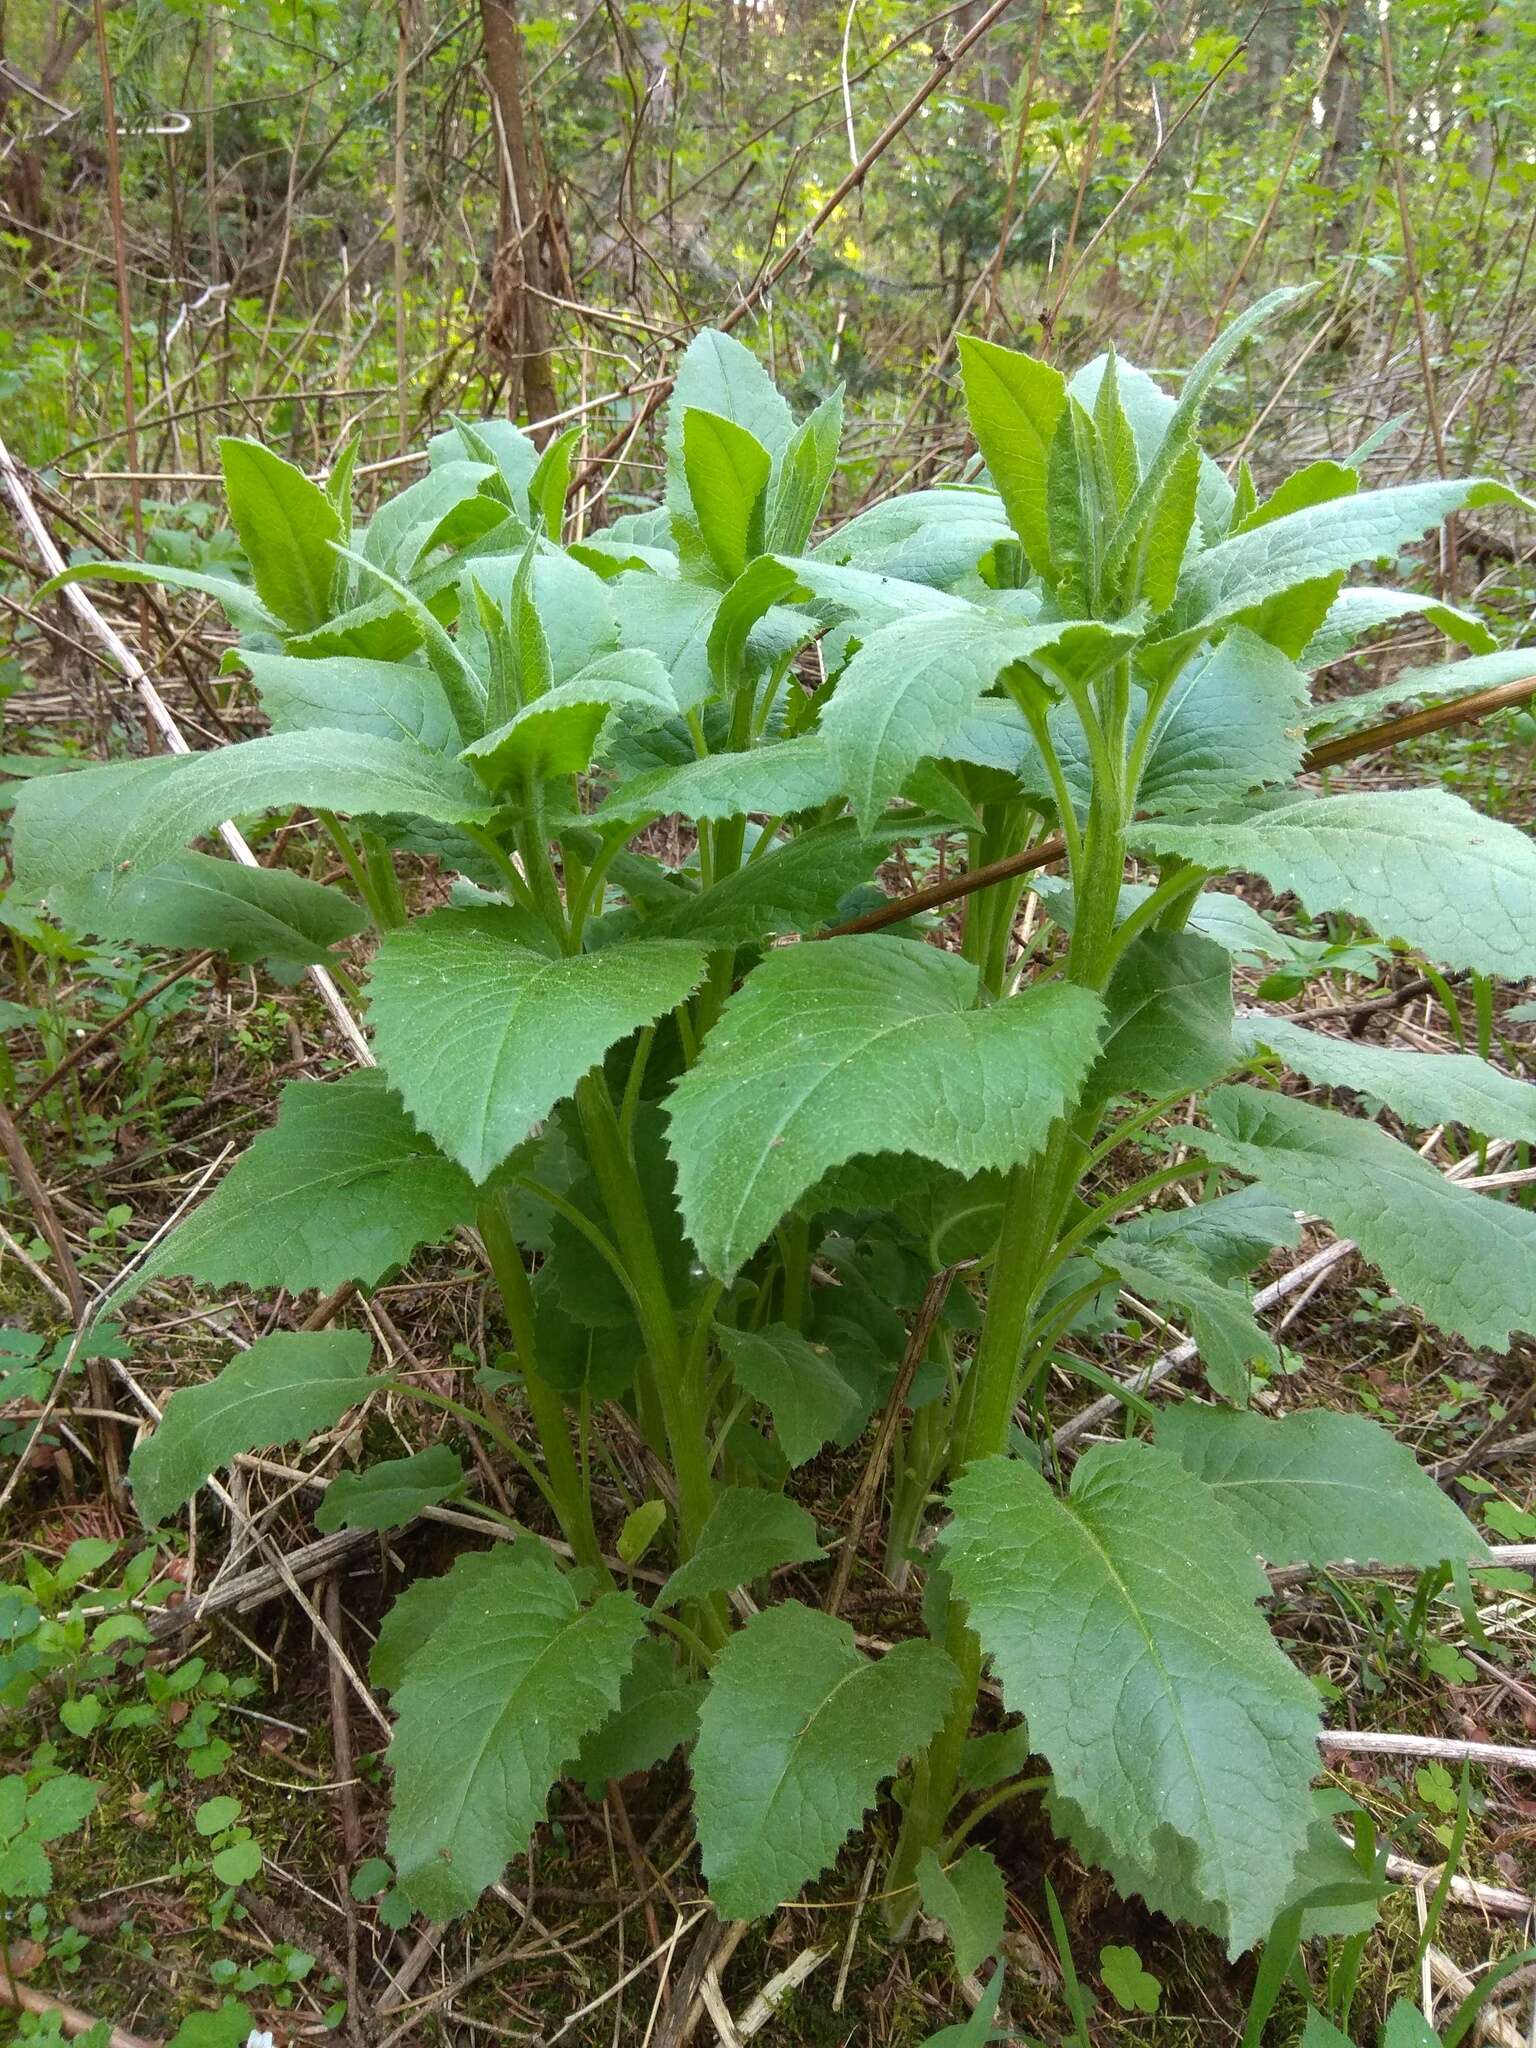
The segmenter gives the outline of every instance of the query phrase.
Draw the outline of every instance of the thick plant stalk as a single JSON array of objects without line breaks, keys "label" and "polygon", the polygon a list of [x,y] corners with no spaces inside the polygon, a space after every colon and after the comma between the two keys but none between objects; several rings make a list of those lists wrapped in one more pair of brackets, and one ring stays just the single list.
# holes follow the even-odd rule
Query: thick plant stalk
[{"label": "thick plant stalk", "polygon": [[[987,1305],[977,1350],[958,1402],[947,1465],[951,1482],[973,1462],[1004,1453],[1019,1393],[1020,1367],[1052,1249],[1088,1152],[1070,1117],[1055,1122],[1041,1153],[1011,1171]],[[961,1677],[945,1722],[918,1768],[887,1884],[888,1916],[898,1926],[909,1917],[918,1862],[924,1849],[938,1844],[955,1798],[963,1750],[973,1721],[981,1679],[982,1651],[959,1602],[946,1600],[945,1647]],[[1101,994],[1116,965],[1114,914],[1125,857],[1124,834],[1114,815],[1119,793],[1096,792],[1090,812],[1079,908],[1066,970],[1070,979]]]},{"label": "thick plant stalk", "polygon": [[645,1202],[608,1090],[599,1073],[578,1084],[576,1100],[591,1163],[630,1279],[677,1481],[681,1555],[690,1555],[714,1503],[709,1448],[678,1333],[676,1312],[670,1297]]},{"label": "thick plant stalk", "polygon": [[570,1439],[562,1397],[538,1371],[533,1298],[522,1254],[499,1200],[493,1197],[482,1204],[477,1221],[515,1345],[529,1407],[539,1437],[563,1532],[580,1562],[607,1574],[591,1517],[590,1495]]},{"label": "thick plant stalk", "polygon": [[[1308,773],[1379,751],[1411,739],[1521,705],[1536,694],[1535,674],[1319,744],[1303,758],[1302,769]],[[1067,855],[1063,836],[1054,833],[1031,847],[917,889],[858,917],[814,934],[817,940],[879,930],[968,897],[997,884],[1057,864]]]}]

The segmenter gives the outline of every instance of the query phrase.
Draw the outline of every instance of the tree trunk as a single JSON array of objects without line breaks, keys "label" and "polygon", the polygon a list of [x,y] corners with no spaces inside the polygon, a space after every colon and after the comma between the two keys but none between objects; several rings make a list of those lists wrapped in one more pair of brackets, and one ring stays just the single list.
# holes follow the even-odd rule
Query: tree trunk
[{"label": "tree trunk", "polygon": [[551,326],[548,301],[538,295],[551,289],[547,247],[551,225],[548,208],[536,178],[530,124],[524,113],[522,39],[513,0],[480,0],[486,73],[491,97],[494,142],[499,160],[500,209],[487,336],[489,346],[509,375],[509,410],[514,417],[521,408],[531,422],[546,419],[559,410],[550,352]]}]

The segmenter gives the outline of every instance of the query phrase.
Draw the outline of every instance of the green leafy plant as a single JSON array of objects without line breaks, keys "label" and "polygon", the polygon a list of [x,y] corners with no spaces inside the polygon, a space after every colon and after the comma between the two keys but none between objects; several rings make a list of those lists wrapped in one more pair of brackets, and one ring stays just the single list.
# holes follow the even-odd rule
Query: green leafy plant
[{"label": "green leafy plant", "polygon": [[[1231,482],[1199,447],[1200,406],[1225,362],[1295,295],[1278,293],[1233,324],[1172,397],[1111,354],[1074,375],[979,341],[962,351],[982,477],[884,502],[812,540],[837,457],[840,400],[799,422],[745,349],[708,332],[684,356],[669,411],[666,502],[561,544],[566,459],[492,420],[439,435],[426,472],[355,533],[346,501],[251,442],[224,444],[226,488],[250,580],[118,563],[69,571],[192,586],[226,603],[271,734],[217,751],[37,778],[16,803],[17,885],[119,928],[220,818],[308,807],[376,931],[366,1002],[380,1072],[289,1086],[273,1126],[138,1270],[248,1288],[372,1287],[419,1248],[473,1228],[499,1295],[511,1357],[473,1404],[375,1368],[362,1330],[275,1333],[173,1400],[132,1466],[140,1512],[162,1522],[233,1455],[325,1430],[379,1388],[435,1405],[517,1467],[521,1520],[462,1498],[506,1539],[406,1591],[383,1623],[371,1666],[397,1717],[390,1855],[403,1897],[436,1918],[466,1910],[526,1844],[561,1776],[596,1785],[689,1747],[703,1875],[723,1915],[756,1917],[822,1874],[893,1779],[900,1813],[883,1893],[897,1927],[925,1904],[968,1965],[995,1947],[999,1879],[968,1830],[1045,1759],[1050,1820],[1123,1888],[1246,1949],[1312,1888],[1319,1695],[1277,1646],[1261,1613],[1268,1563],[1480,1561],[1483,1541],[1401,1447],[1365,1417],[1249,1410],[1251,1375],[1280,1365],[1242,1283],[1307,1211],[1349,1234],[1402,1298],[1469,1343],[1500,1350],[1536,1320],[1536,1217],[1448,1182],[1386,1127],[1273,1086],[1278,1071],[1362,1093],[1406,1122],[1530,1140],[1536,1095],[1475,1057],[1390,1053],[1233,1008],[1232,961],[1279,940],[1211,881],[1238,870],[1444,966],[1510,978],[1536,970],[1536,849],[1441,789],[1319,792],[1299,780],[1309,733],[1371,724],[1377,701],[1313,702],[1308,672],[1417,598],[1344,584],[1465,508],[1518,502],[1490,480],[1364,489],[1356,463],[1312,463],[1262,501],[1245,466]],[[825,1548],[793,1475],[827,1448],[891,1461],[886,1564],[924,1570],[927,1635],[871,1655],[835,1608],[740,1594]],[[1046,1455],[1043,1375],[1119,1289],[1189,1323],[1212,1397],[1160,1414],[1127,1397],[1136,1433],[1087,1449],[1066,1482]],[[875,881],[892,849],[961,839],[978,878],[955,949],[907,932]],[[589,1476],[610,1409],[666,1472],[666,1516],[636,1498],[598,1513]],[[1451,697],[1509,672],[1476,620],[1438,608],[1467,658],[1393,683],[1392,697]],[[378,1527],[461,1485],[441,1458],[337,1499]],[[983,1764],[972,1733],[984,1664],[1028,1734]],[[402,852],[453,875],[449,901],[413,913]],[[1015,935],[1028,874],[1055,863],[1033,940]],[[629,1567],[671,1543],[675,1570],[644,1602]],[[248,876],[247,908],[289,882]]]}]

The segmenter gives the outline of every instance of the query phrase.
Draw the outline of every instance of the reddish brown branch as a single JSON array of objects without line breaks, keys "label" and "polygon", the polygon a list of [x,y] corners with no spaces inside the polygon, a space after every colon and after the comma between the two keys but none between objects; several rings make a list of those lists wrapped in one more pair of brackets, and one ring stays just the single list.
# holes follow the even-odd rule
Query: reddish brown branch
[{"label": "reddish brown branch", "polygon": [[[1438,705],[1320,744],[1304,756],[1303,770],[1312,771],[1338,764],[1459,723],[1474,721],[1527,700],[1536,694],[1535,674],[1444,704]],[[941,908],[990,886],[1055,864],[1066,854],[1065,840],[1054,834],[1019,853],[946,877],[816,935],[827,938],[879,930],[932,909]]]}]

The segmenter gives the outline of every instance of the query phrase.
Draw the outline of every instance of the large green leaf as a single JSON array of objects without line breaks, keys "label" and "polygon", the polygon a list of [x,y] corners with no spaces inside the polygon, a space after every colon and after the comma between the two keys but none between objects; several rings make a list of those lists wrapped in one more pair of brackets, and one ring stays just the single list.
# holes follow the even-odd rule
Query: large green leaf
[{"label": "large green leaf", "polygon": [[822,1555],[814,1521],[805,1509],[783,1495],[755,1487],[717,1488],[714,1504],[691,1556],[672,1573],[657,1598],[657,1607],[665,1608],[742,1586],[782,1565],[807,1562]]},{"label": "large green leaf", "polygon": [[1305,721],[1310,733],[1353,731],[1383,719],[1396,706],[1422,704],[1427,701],[1445,702],[1508,683],[1530,680],[1536,687],[1536,649],[1511,649],[1398,672],[1390,682],[1373,689],[1309,706]]},{"label": "large green leaf", "polygon": [[1475,613],[1437,602],[1421,593],[1366,585],[1341,588],[1319,629],[1300,655],[1300,665],[1309,671],[1328,666],[1344,657],[1365,633],[1408,616],[1422,615],[1428,623],[1479,655],[1495,652],[1495,639]]},{"label": "large green leaf", "polygon": [[1219,1496],[1250,1549],[1276,1566],[1307,1562],[1318,1566],[1347,1559],[1412,1568],[1487,1558],[1484,1544],[1463,1514],[1388,1430],[1369,1418],[1318,1409],[1277,1418],[1221,1411],[1187,1402],[1161,1415],[1157,1441]]},{"label": "large green leaf", "polygon": [[821,736],[812,734],[762,745],[749,751],[710,754],[675,767],[662,767],[635,775],[607,798],[594,815],[597,822],[634,821],[677,813],[692,821],[713,820],[755,812],[775,816],[795,813],[825,803],[842,788],[840,765]]},{"label": "large green leaf", "polygon": [[687,411],[697,408],[716,414],[751,433],[777,462],[795,433],[791,410],[755,356],[744,345],[716,329],[703,329],[694,337],[679,363],[667,415],[666,438],[669,507],[691,510],[684,460],[684,430]]},{"label": "large green leaf", "polygon": [[1270,1049],[1292,1070],[1321,1086],[1356,1090],[1382,1103],[1408,1122],[1425,1129],[1454,1121],[1480,1134],[1536,1143],[1536,1086],[1506,1074],[1477,1056],[1456,1053],[1436,1054],[1380,1046],[1357,1039],[1310,1030],[1287,1016],[1249,1013],[1237,1021],[1234,1035],[1246,1050]]},{"label": "large green leaf", "polygon": [[943,590],[973,572],[981,555],[1011,533],[1002,500],[994,491],[974,486],[951,485],[901,494],[858,513],[814,549],[815,559],[908,580]]},{"label": "large green leaf", "polygon": [[822,718],[822,730],[838,771],[838,786],[850,796],[862,824],[870,825],[923,759],[940,754],[973,713],[982,695],[1011,662],[1091,661],[1120,643],[1116,629],[1087,622],[1018,623],[977,608],[963,614],[929,612],[895,621],[872,632],[843,671]]},{"label": "large green leaf", "polygon": [[1204,1087],[1241,1062],[1232,1038],[1232,973],[1230,955],[1214,941],[1191,933],[1166,933],[1147,930],[1134,939],[1114,973],[1105,1000],[1106,1016],[1102,1054],[1091,1076],[1090,1089],[1095,1101],[1132,1091],[1156,1096]]},{"label": "large green leaf", "polygon": [[402,1886],[418,1909],[439,1920],[467,1910],[525,1846],[561,1770],[576,1757],[584,1738],[612,1714],[646,1626],[644,1611],[629,1593],[607,1592],[587,1608],[549,1555],[533,1544],[500,1550],[489,1567],[457,1591],[420,1652],[407,1663],[393,1699],[398,1728],[387,1755],[396,1777],[388,1846]]},{"label": "large green leaf", "polygon": [[780,466],[779,480],[767,517],[767,547],[793,555],[806,544],[836,468],[843,423],[843,394],[841,385],[809,414],[786,445]]},{"label": "large green leaf", "polygon": [[959,348],[969,422],[1032,568],[1048,578],[1052,564],[1046,516],[1046,481],[1049,450],[1067,400],[1062,373],[1038,359],[968,335],[961,338]]},{"label": "large green leaf", "polygon": [[1255,1606],[1268,1584],[1212,1493],[1167,1453],[1137,1441],[1093,1447],[1076,1466],[1068,1499],[1023,1462],[996,1458],[972,1467],[951,1490],[953,1518],[941,1545],[946,1568],[999,1677],[1008,1708],[1027,1717],[1033,1746],[1053,1765],[1057,1806],[1093,1838],[1122,1890],[1139,1890],[1158,1910],[1192,1889],[1236,1953],[1266,1933],[1289,1891],[1291,1871],[1311,1823],[1309,1785],[1316,1768],[1317,1694],[1277,1648]]},{"label": "large green leaf", "polygon": [[430,669],[413,661],[379,661],[350,656],[309,658],[243,649],[238,657],[250,672],[273,731],[300,731],[324,728],[415,742],[433,753],[456,749],[460,741],[442,687]]},{"label": "large green leaf", "polygon": [[1138,794],[1142,808],[1169,812],[1230,801],[1264,784],[1291,782],[1300,766],[1307,691],[1304,673],[1278,650],[1240,627],[1227,634],[1212,652],[1191,662],[1175,683],[1151,739]]},{"label": "large green leaf", "polygon": [[1255,1184],[1186,1207],[1176,1203],[1148,1211],[1116,1227],[1116,1240],[1133,1245],[1170,1243],[1221,1281],[1230,1282],[1250,1273],[1277,1247],[1296,1248],[1301,1242],[1300,1226],[1293,1210]]},{"label": "large green leaf", "polygon": [[439,545],[459,545],[489,531],[505,519],[505,506],[492,495],[482,495],[484,485],[496,474],[490,464],[475,460],[456,460],[433,465],[427,473],[383,504],[370,522],[361,548],[367,562],[402,578],[410,578],[424,554]]},{"label": "large green leaf", "polygon": [[363,929],[367,916],[345,895],[283,869],[250,868],[234,861],[187,851],[131,877],[114,891],[107,875],[49,886],[50,911],[68,928],[105,938],[184,950],[215,946],[240,963],[263,959],[300,964],[325,962],[334,943]]},{"label": "large green leaf", "polygon": [[1296,1209],[1321,1214],[1379,1267],[1391,1285],[1436,1323],[1482,1346],[1504,1352],[1514,1331],[1536,1327],[1536,1216],[1513,1204],[1460,1188],[1377,1126],[1289,1097],[1237,1086],[1217,1091],[1209,1100],[1214,1129],[1200,1136],[1200,1145],[1210,1158],[1252,1176]]},{"label": "large green leaf", "polygon": [[879,1784],[935,1734],[956,1683],[955,1667],[935,1644],[904,1641],[877,1662],[863,1655],[845,1623],[791,1601],[762,1611],[728,1641],[712,1667],[692,1763],[697,1828],[708,1889],[722,1918],[756,1919],[790,1898],[829,1865],[876,1797]]},{"label": "large green leaf", "polygon": [[139,1514],[147,1526],[161,1521],[194,1494],[213,1471],[240,1454],[301,1440],[333,1424],[376,1385],[368,1371],[371,1344],[364,1332],[333,1330],[303,1333],[280,1332],[258,1340],[231,1361],[212,1381],[180,1391],[170,1400],[155,1432],[136,1447],[129,1464]]},{"label": "large green leaf", "polygon": [[206,1284],[331,1291],[349,1279],[370,1287],[421,1244],[437,1242],[475,1217],[476,1188],[461,1167],[445,1157],[410,1123],[397,1097],[374,1075],[352,1074],[326,1082],[293,1082],[283,1090],[277,1123],[258,1137],[211,1194],[154,1250],[133,1284],[164,1274],[185,1274]]},{"label": "large green leaf", "polygon": [[83,581],[103,581],[133,585],[158,585],[208,596],[219,602],[238,629],[274,633],[281,629],[248,586],[227,574],[183,568],[170,564],[130,561],[88,561],[76,563],[48,580],[36,593],[39,603],[66,586]]},{"label": "large green leaf", "polygon": [[770,1410],[779,1444],[792,1467],[807,1462],[829,1441],[846,1439],[863,1422],[863,1403],[857,1389],[839,1372],[835,1359],[825,1346],[814,1345],[786,1324],[770,1324],[754,1330],[720,1329],[719,1343],[739,1386]]},{"label": "large green leaf", "polygon": [[225,819],[299,805],[365,815],[414,814],[445,824],[485,821],[492,805],[467,769],[411,743],[344,731],[315,730],[277,734],[204,753],[133,760],[30,781],[16,800],[14,855],[17,885],[24,893],[42,894],[52,883],[78,881],[104,870],[118,877],[153,867]]},{"label": "large green leaf", "polygon": [[226,437],[218,443],[231,519],[251,567],[255,589],[274,616],[294,633],[319,627],[329,615],[331,590],[339,559],[331,544],[341,539],[341,518],[327,496],[298,469],[255,441]]},{"label": "large green leaf", "polygon": [[1482,815],[1443,789],[1356,792],[1317,798],[1294,796],[1189,822],[1148,820],[1132,827],[1132,845],[1164,855],[1175,854],[1208,868],[1256,872],[1277,889],[1293,891],[1310,912],[1348,911],[1368,921],[1383,937],[1404,939],[1443,963],[1516,978],[1536,972],[1536,847],[1518,828]]},{"label": "large green leaf", "polygon": [[809,1185],[861,1151],[911,1151],[967,1174],[1015,1163],[1039,1149],[1051,1121],[1072,1098],[1093,1055],[1101,1011],[1095,997],[1065,983],[1036,988],[987,1008],[975,1008],[977,970],[952,955],[900,939],[864,935],[772,951],[731,998],[696,1063],[671,1097],[669,1146],[679,1165],[679,1200],[689,1233],[712,1272],[732,1275]]},{"label": "large green leaf", "polygon": [[704,948],[682,939],[610,946],[594,953],[552,958],[517,943],[521,927],[515,914],[495,908],[439,910],[386,937],[373,965],[368,1008],[381,1062],[415,1122],[481,1183],[618,1040],[673,1008],[690,994],[705,972]]},{"label": "large green leaf", "polygon": [[1343,497],[1290,514],[1220,542],[1194,557],[1186,570],[1169,624],[1176,630],[1197,624],[1208,631],[1300,586],[1345,572],[1356,563],[1396,557],[1403,548],[1456,511],[1494,504],[1524,504],[1519,494],[1489,479],[1426,481]]},{"label": "large green leaf", "polygon": [[383,1462],[359,1472],[340,1472],[331,1482],[315,1514],[316,1527],[324,1533],[350,1527],[381,1531],[407,1526],[426,1508],[462,1492],[466,1474],[457,1456],[444,1445],[434,1445],[412,1456]]},{"label": "large green leaf", "polygon": [[416,1578],[399,1594],[385,1615],[369,1658],[369,1675],[375,1687],[391,1692],[400,1684],[411,1662],[427,1643],[463,1587],[473,1584],[485,1587],[495,1582],[502,1547],[495,1543],[488,1551],[465,1551],[458,1556],[446,1574]]}]

